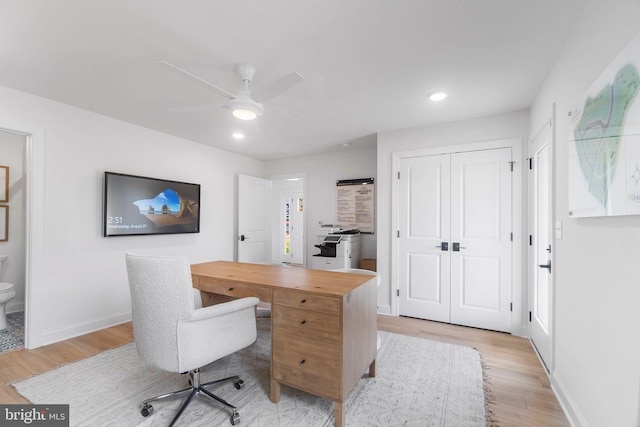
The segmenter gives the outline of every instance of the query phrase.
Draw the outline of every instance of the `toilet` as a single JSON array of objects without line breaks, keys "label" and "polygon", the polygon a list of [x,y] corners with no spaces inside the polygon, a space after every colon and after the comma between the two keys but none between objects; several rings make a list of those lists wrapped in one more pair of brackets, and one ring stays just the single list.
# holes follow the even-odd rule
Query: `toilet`
[{"label": "toilet", "polygon": [[[0,282],[0,330],[3,330],[7,328],[6,311],[5,307],[8,302],[16,296],[16,292],[13,284],[5,282]],[[0,255],[0,278],[1,276],[3,262],[7,259],[7,255]]]}]

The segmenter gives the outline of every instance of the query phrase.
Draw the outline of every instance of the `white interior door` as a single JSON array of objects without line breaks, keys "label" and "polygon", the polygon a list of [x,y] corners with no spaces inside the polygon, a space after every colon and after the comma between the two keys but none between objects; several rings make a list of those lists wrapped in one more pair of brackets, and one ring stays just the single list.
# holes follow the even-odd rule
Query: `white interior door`
[{"label": "white interior door", "polygon": [[450,238],[450,205],[449,201],[450,161],[449,154],[400,159],[400,203],[399,234],[400,314],[408,316],[446,322],[450,322],[450,253],[448,249]]},{"label": "white interior door", "polygon": [[271,193],[271,181],[260,178],[244,175],[239,175],[238,204],[238,262],[271,262],[271,233],[270,229],[271,221],[270,213]]},{"label": "white interior door", "polygon": [[512,209],[511,148],[496,149],[452,154],[451,167],[451,323],[501,331],[511,331],[512,237]]},{"label": "white interior door", "polygon": [[532,341],[547,368],[551,369],[553,283],[552,254],[553,231],[552,222],[552,128],[550,120],[530,143],[530,156],[531,160],[530,179],[530,227],[531,233],[530,258],[530,290],[531,324],[530,333]]},{"label": "white interior door", "polygon": [[398,250],[399,314],[408,316],[503,331],[511,331],[512,248],[511,244],[512,218],[511,147],[468,152],[404,158],[399,160]]}]

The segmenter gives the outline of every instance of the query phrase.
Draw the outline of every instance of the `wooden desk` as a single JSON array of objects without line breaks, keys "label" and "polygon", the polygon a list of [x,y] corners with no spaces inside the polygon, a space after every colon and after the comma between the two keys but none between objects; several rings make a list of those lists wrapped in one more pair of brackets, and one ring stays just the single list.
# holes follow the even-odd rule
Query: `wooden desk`
[{"label": "wooden desk", "polygon": [[254,296],[272,304],[272,329],[270,399],[276,404],[280,398],[280,385],[284,384],[334,401],[335,413],[335,426],[341,427],[345,424],[343,404],[354,386],[369,367],[369,376],[375,376],[375,367],[377,332],[377,289],[374,276],[290,267],[220,261],[191,265],[194,286],[202,291],[203,305],[209,305],[231,297],[236,298]]}]

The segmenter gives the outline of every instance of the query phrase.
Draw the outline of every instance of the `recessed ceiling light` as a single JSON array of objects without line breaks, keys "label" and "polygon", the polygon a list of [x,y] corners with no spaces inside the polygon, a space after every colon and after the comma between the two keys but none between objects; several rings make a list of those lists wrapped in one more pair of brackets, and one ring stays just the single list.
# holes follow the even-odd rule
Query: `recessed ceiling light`
[{"label": "recessed ceiling light", "polygon": [[447,96],[447,94],[443,92],[435,92],[430,95],[429,98],[432,101],[440,101],[446,98]]},{"label": "recessed ceiling light", "polygon": [[236,139],[238,139],[239,140],[244,138],[245,136],[244,134],[239,132],[234,132],[232,136]]}]

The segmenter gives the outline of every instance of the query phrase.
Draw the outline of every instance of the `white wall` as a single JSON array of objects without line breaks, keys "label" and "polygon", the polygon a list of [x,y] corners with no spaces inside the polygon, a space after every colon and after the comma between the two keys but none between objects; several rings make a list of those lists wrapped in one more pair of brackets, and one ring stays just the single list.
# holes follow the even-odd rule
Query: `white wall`
[{"label": "white wall", "polygon": [[[525,141],[528,134],[528,112],[516,112],[464,121],[388,132],[379,133],[377,147],[378,153],[377,160],[378,164],[377,199],[376,203],[378,240],[377,253],[377,267],[382,279],[378,300],[381,312],[391,312],[392,300],[391,277],[391,253],[393,233],[392,224],[392,154],[404,151],[490,141],[512,138],[521,138]],[[520,335],[522,328],[522,314],[514,323],[514,332]],[[526,301],[515,301],[514,306],[523,306]],[[514,286],[522,286],[522,277]],[[522,196],[523,187],[520,186],[518,195]],[[523,159],[514,159],[521,164]],[[527,294],[524,292],[516,294]]]},{"label": "white wall", "polygon": [[6,309],[8,313],[24,310],[25,294],[25,201],[24,195],[26,179],[24,173],[24,163],[26,147],[26,139],[24,135],[0,131],[0,165],[9,167],[9,202],[0,204],[9,206],[9,214],[8,241],[0,243],[0,254],[9,256],[2,265],[2,272],[0,276],[0,281],[8,282],[14,284],[17,296],[7,304]]},{"label": "white wall", "polygon": [[[305,177],[305,197],[304,206],[307,225],[306,234],[306,258],[307,266],[312,266],[312,255],[320,252],[315,246],[319,220],[326,224],[336,223],[337,199],[336,180],[373,177],[377,186],[376,171],[376,150],[374,141],[368,147],[353,149],[336,150],[335,152],[304,157],[271,161],[265,162],[265,177],[270,178],[286,174],[304,173]],[[360,258],[376,258],[377,234],[362,234],[361,239],[361,249]]]},{"label": "white wall", "polygon": [[[233,260],[237,232],[236,215],[237,173],[261,176],[263,172],[262,162],[144,128],[10,89],[0,87],[0,128],[27,131],[34,134],[32,141],[34,169],[32,204],[34,211],[33,237],[37,247],[33,248],[34,273],[28,286],[37,302],[29,315],[34,345],[43,345],[130,319],[130,301],[124,261],[125,252],[186,255],[193,262],[221,259]],[[112,171],[202,184],[201,207],[201,233],[195,234],[115,237],[103,238],[101,232],[103,171]]]},{"label": "white wall", "polygon": [[556,186],[556,219],[563,222],[563,238],[555,241],[555,334],[554,369],[552,373],[552,383],[574,424],[581,426],[640,426],[640,282],[638,278],[638,262],[640,258],[640,215],[621,217],[573,219],[568,217],[568,140],[570,124],[567,112],[573,110],[580,97],[640,28],[640,3],[633,0],[588,1],[569,41],[551,72],[531,109],[530,123],[534,126],[542,122],[552,103],[557,102]]}]

